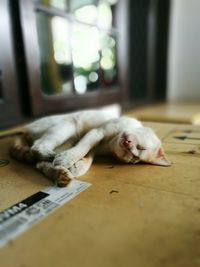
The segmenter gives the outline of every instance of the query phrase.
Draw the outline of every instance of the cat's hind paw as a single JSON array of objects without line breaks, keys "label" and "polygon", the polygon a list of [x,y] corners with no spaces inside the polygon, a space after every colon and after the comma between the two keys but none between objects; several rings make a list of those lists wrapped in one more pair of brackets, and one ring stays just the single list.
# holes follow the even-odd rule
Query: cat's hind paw
[{"label": "cat's hind paw", "polygon": [[21,147],[16,145],[12,147],[11,146],[10,152],[11,156],[16,159],[23,162],[30,163],[32,164],[36,162],[36,158],[35,157],[31,151],[29,147]]}]

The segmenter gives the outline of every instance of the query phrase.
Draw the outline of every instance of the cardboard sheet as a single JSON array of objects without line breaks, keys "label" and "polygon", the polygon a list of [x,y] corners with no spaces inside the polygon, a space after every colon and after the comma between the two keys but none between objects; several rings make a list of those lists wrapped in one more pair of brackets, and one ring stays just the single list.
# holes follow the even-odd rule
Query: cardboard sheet
[{"label": "cardboard sheet", "polygon": [[185,123],[197,125],[200,125],[200,101],[195,101],[197,102],[172,102],[155,104],[143,107],[136,108],[127,112],[128,115],[133,116],[139,119],[139,120],[150,121],[162,122],[175,123]]},{"label": "cardboard sheet", "polygon": [[[147,123],[154,128],[163,141],[167,154],[173,163],[172,167],[162,167],[144,164],[139,164],[134,166],[119,163],[112,159],[108,158],[97,159],[90,170],[81,180],[89,182],[93,185],[70,201],[65,204],[27,231],[0,249],[0,267],[44,266],[75,267],[122,266],[157,267],[161,266],[192,267],[200,266],[200,147],[200,126]],[[10,158],[8,150],[13,137],[0,138],[0,178],[0,211],[52,184],[31,165],[22,164]]]}]

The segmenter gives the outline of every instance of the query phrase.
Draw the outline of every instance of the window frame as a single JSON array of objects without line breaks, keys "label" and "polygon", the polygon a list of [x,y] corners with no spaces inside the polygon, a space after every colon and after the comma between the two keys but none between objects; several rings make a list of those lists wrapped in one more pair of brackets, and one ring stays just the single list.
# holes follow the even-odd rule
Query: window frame
[{"label": "window frame", "polygon": [[120,83],[113,87],[106,90],[103,87],[101,90],[97,90],[93,92],[89,92],[81,95],[56,95],[48,96],[43,94],[40,81],[40,73],[39,50],[37,35],[36,14],[35,14],[38,10],[43,11],[51,15],[56,15],[64,17],[69,15],[63,11],[56,8],[45,6],[37,3],[37,4],[32,1],[20,0],[19,3],[20,23],[21,25],[22,37],[24,48],[25,62],[27,69],[28,86],[30,101],[30,111],[31,115],[37,116],[42,114],[55,112],[59,112],[76,109],[92,107],[109,104],[121,101],[121,90]]},{"label": "window frame", "polygon": [[0,53],[0,76],[1,74],[0,80],[1,84],[2,98],[0,98],[0,127],[7,126],[11,124],[19,122],[21,117],[21,113],[19,99],[20,99],[19,94],[18,86],[17,73],[13,43],[12,27],[10,11],[10,5],[9,0],[2,0],[0,3],[0,51],[4,51]]}]

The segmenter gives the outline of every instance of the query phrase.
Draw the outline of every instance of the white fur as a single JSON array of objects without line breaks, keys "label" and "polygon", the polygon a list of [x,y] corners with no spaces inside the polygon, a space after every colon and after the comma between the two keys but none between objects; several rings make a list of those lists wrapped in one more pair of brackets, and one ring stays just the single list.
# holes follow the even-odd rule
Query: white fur
[{"label": "white fur", "polygon": [[55,156],[54,149],[62,144],[71,138],[79,138],[85,134],[90,129],[99,127],[105,122],[111,119],[119,117],[120,113],[119,107],[114,105],[110,107],[104,108],[97,110],[89,110],[76,112],[64,115],[49,116],[38,120],[28,125],[28,136],[34,140],[33,144],[31,149],[34,153],[39,155],[44,160]]},{"label": "white fur", "polygon": [[71,178],[83,175],[90,167],[93,161],[95,155],[101,155],[108,154],[112,155],[122,162],[129,163],[136,163],[141,161],[159,165],[169,166],[170,162],[165,157],[161,142],[152,129],[144,127],[141,122],[135,119],[127,117],[119,117],[119,108],[115,106],[111,108],[105,108],[98,110],[90,110],[72,113],[65,115],[50,116],[38,120],[28,125],[28,130],[27,135],[33,142],[31,149],[31,153],[37,157],[37,162],[36,167],[53,180],[59,180],[60,186],[66,185],[66,177]]},{"label": "white fur", "polygon": [[[95,147],[95,154],[111,154],[120,160],[124,162],[130,162],[135,163],[135,158],[138,157],[137,161],[144,161],[154,163],[150,158],[152,155],[156,154],[159,148],[161,148],[161,142],[152,130],[148,128],[142,126],[140,122],[135,119],[126,117],[122,117],[120,118],[111,120],[103,124],[101,127],[88,131],[76,145],[69,149],[56,155],[53,163],[55,166],[60,165],[64,166],[68,168],[72,167],[74,163],[82,159],[89,151]],[[121,140],[124,134],[133,136],[135,141],[131,149],[126,149],[123,145]],[[141,151],[137,150],[137,145],[145,146],[145,150]]]}]

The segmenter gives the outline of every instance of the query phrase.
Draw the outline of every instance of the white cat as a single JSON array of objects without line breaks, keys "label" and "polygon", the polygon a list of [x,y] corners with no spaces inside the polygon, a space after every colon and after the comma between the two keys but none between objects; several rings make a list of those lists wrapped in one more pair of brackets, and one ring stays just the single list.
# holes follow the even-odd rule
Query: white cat
[{"label": "white cat", "polygon": [[11,155],[19,160],[23,161],[36,163],[36,167],[59,186],[66,186],[73,178],[78,177],[86,173],[90,167],[93,161],[95,155],[112,155],[122,162],[135,164],[140,161],[158,165],[169,166],[171,163],[166,157],[159,139],[151,129],[143,126],[138,120],[127,117],[119,117],[119,109],[115,108],[111,109],[90,110],[63,115],[51,116],[40,119],[28,125],[27,130],[24,136],[16,140],[11,149]]}]

